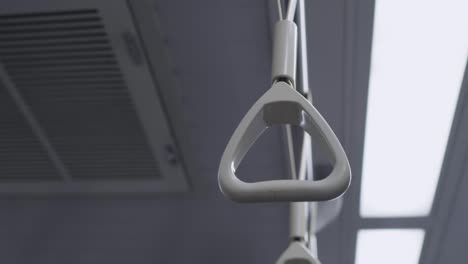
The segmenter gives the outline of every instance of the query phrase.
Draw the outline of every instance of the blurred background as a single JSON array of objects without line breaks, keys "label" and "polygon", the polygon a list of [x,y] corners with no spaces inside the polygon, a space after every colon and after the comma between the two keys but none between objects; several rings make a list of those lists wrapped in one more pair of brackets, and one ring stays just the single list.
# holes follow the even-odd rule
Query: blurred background
[{"label": "blurred background", "polygon": [[[271,86],[272,28],[278,18],[276,0],[199,1],[127,0],[72,1],[68,0],[16,0],[0,2],[0,263],[36,263],[135,263],[274,263],[288,245],[289,216],[287,203],[238,204],[226,199],[218,188],[217,173],[220,158],[232,133],[247,110]],[[311,90],[315,107],[321,112],[341,141],[350,161],[353,174],[351,187],[341,199],[319,205],[318,215],[341,208],[338,217],[318,233],[318,254],[323,264],[418,263],[464,263],[467,258],[468,228],[468,169],[468,99],[465,67],[468,49],[468,2],[464,0],[304,0],[304,31],[308,44],[301,54],[308,57],[308,86]],[[288,168],[284,134],[280,128],[271,128],[255,144],[238,170],[240,177],[246,181],[286,178]],[[318,178],[327,176],[331,169],[327,156],[314,145],[314,171]]]}]

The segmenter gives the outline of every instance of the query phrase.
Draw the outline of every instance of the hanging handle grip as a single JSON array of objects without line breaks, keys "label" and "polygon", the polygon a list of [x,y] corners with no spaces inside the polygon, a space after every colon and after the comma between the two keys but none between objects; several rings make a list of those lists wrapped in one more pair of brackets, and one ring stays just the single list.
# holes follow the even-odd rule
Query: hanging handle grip
[{"label": "hanging handle grip", "polygon": [[[301,95],[284,82],[278,82],[273,85],[251,108],[240,123],[231,138],[222,156],[218,173],[219,186],[225,195],[235,201],[242,202],[282,202],[305,201],[322,201],[334,199],[342,195],[348,188],[351,178],[351,171],[347,157],[337,137],[324,119],[316,109]],[[249,183],[242,181],[235,175],[236,169],[250,148],[258,138],[268,127],[279,124],[288,124],[298,126],[322,143],[329,152],[333,166],[332,172],[324,179],[318,181],[296,180],[274,180]]]}]

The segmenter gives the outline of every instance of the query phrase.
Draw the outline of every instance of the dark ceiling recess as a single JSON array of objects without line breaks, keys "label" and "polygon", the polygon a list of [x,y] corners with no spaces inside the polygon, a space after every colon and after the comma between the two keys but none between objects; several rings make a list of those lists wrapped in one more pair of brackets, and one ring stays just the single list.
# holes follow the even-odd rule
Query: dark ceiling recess
[{"label": "dark ceiling recess", "polygon": [[85,1],[78,3],[63,1],[43,1],[31,5],[11,4],[0,13],[0,79],[1,83],[0,142],[0,193],[14,194],[21,193],[56,193],[153,192],[184,191],[187,187],[183,166],[180,159],[159,94],[157,84],[153,79],[138,37],[138,31],[133,24],[131,12],[125,1]]}]

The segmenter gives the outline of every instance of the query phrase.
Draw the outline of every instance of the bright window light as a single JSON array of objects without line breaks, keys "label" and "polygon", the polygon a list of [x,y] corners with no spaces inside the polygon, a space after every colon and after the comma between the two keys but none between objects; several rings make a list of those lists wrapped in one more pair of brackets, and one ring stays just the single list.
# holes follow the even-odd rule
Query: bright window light
[{"label": "bright window light", "polygon": [[404,217],[425,216],[430,213],[446,147],[465,67],[468,51],[468,14],[468,1],[464,0],[377,0],[375,8],[373,41],[365,138],[360,214],[364,217]]},{"label": "bright window light", "polygon": [[358,232],[355,264],[396,264],[418,264],[424,238],[424,231],[420,229],[369,229],[367,230],[361,230]]}]

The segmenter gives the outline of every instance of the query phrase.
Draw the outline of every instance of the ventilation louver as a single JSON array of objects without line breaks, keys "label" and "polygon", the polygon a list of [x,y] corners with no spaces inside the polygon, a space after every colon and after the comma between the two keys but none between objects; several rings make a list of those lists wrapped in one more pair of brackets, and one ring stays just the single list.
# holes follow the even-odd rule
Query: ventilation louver
[{"label": "ventilation louver", "polygon": [[0,178],[0,182],[31,180],[60,180],[60,175],[58,175],[53,165],[48,158],[46,153],[34,135],[33,132],[19,111],[14,102],[4,87],[0,85]]},{"label": "ventilation louver", "polygon": [[[0,56],[2,72],[0,79],[5,89],[1,90],[0,135],[0,193],[37,192],[127,192],[181,190],[186,188],[182,166],[167,156],[175,154],[175,147],[154,82],[144,60],[144,56],[138,40],[138,34],[132,23],[131,14],[125,2],[117,2],[106,5],[100,4],[93,8],[87,7],[49,11],[17,12],[4,14],[9,9],[2,9],[0,16]],[[42,138],[37,133],[42,133],[46,136]]]}]

